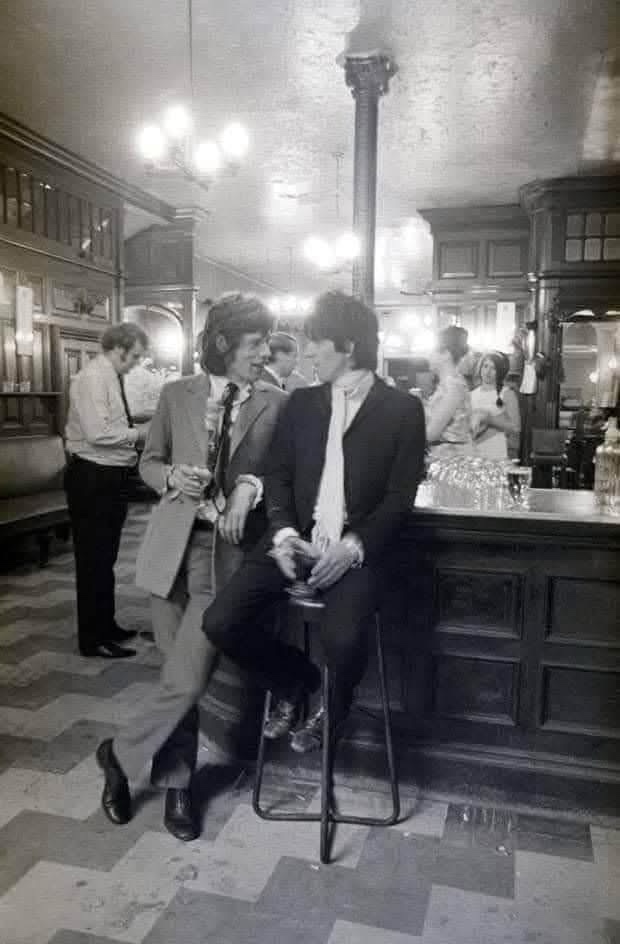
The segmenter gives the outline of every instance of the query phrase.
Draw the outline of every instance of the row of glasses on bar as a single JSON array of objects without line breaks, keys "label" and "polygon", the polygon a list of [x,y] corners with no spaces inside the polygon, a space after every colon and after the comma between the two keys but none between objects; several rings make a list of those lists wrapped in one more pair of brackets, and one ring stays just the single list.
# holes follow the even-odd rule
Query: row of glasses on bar
[{"label": "row of glasses on bar", "polygon": [[426,481],[422,487],[422,498],[420,504],[435,507],[473,509],[482,511],[523,510],[528,509],[531,480],[531,468],[519,466],[516,460],[491,460],[473,456],[459,456],[432,461],[428,469]]}]

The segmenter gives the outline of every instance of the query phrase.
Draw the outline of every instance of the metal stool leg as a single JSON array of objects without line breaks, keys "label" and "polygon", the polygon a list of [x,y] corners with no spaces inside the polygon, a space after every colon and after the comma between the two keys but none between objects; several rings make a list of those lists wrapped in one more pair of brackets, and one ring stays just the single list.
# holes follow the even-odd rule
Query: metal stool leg
[{"label": "metal stool leg", "polygon": [[[390,826],[398,821],[400,814],[400,798],[393,745],[391,716],[385,666],[380,615],[376,613],[375,622],[376,643],[386,751],[392,801],[392,813],[385,818],[338,815],[334,810],[332,802],[332,784],[334,757],[334,736],[332,728],[332,711],[329,670],[325,664],[322,674],[322,694],[324,707],[321,779],[321,804],[319,813],[291,812],[278,813],[265,810],[260,804],[260,794],[264,772],[265,746],[264,727],[271,709],[272,695],[268,692],[265,699],[263,722],[259,744],[253,793],[253,808],[257,815],[266,820],[283,821],[320,822],[320,862],[329,864],[333,826],[338,823],[372,826]],[[310,627],[308,621],[304,620],[304,651],[309,655]]]},{"label": "metal stool leg", "polygon": [[257,756],[252,801],[253,810],[258,816],[264,817],[264,812],[260,805],[260,794],[264,772],[265,744],[266,739],[264,733],[266,723],[268,719],[271,707],[272,695],[270,691],[266,691],[262,723]]},{"label": "metal stool leg", "polygon": [[[252,800],[252,806],[255,813],[264,820],[281,821],[302,821],[317,822],[322,820],[322,813],[284,812],[273,812],[261,806],[261,792],[264,770],[266,739],[264,735],[265,726],[269,716],[273,699],[272,694],[269,690],[265,697],[262,724],[256,764]],[[307,657],[310,652],[310,624],[305,619],[303,624],[304,646],[304,651]],[[308,712],[308,696],[304,695],[303,709],[305,717]]]},{"label": "metal stool leg", "polygon": [[382,642],[382,628],[379,614],[375,614],[375,621],[377,648],[377,654],[384,722],[385,742],[392,797],[392,815],[386,820],[386,825],[394,825],[400,817],[400,797],[393,745],[391,715],[386,677],[384,653]]},{"label": "metal stool leg", "polygon": [[395,824],[400,816],[400,802],[398,782],[393,745],[390,705],[386,679],[385,662],[382,641],[382,628],[380,616],[377,612],[375,616],[375,623],[376,643],[384,729],[385,744],[390,783],[392,802],[392,812],[386,817],[361,817],[332,814],[332,822],[361,825],[382,826],[390,826]]},{"label": "metal stool leg", "polygon": [[331,802],[332,743],[331,720],[331,704],[329,671],[327,665],[324,665],[322,675],[322,693],[324,712],[323,718],[322,739],[321,793],[320,844],[320,862],[326,864],[329,860],[330,842]]}]

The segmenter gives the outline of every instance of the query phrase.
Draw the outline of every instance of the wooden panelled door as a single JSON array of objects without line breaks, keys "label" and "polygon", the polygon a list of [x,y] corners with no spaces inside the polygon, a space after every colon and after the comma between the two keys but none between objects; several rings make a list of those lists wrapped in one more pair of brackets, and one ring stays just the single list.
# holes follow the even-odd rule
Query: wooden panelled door
[{"label": "wooden panelled door", "polygon": [[101,349],[98,338],[93,336],[81,337],[72,335],[66,336],[61,333],[58,339],[57,363],[60,374],[62,396],[61,425],[63,432],[69,403],[69,392],[71,380],[88,362],[99,354]]}]

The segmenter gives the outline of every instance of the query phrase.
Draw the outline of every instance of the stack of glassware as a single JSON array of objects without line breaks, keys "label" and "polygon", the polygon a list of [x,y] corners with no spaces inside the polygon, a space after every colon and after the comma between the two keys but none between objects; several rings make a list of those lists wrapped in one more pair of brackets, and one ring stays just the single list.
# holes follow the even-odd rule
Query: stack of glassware
[{"label": "stack of glassware", "polygon": [[421,484],[416,503],[419,507],[436,507],[470,509],[492,511],[527,509],[529,489],[531,482],[531,468],[520,467],[516,461],[510,460],[495,461],[473,456],[460,456],[432,461],[428,469],[426,481]]}]

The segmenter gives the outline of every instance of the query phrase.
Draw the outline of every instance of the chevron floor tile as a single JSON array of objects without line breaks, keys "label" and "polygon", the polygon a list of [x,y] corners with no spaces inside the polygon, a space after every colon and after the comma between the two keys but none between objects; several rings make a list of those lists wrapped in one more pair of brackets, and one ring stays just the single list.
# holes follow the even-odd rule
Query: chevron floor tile
[{"label": "chevron floor tile", "polygon": [[[620,828],[556,819],[545,813],[498,810],[426,796],[403,797],[404,820],[388,830],[341,826],[336,833],[332,866],[319,865],[317,824],[263,822],[251,811],[251,772],[219,765],[210,745],[202,743],[197,784],[204,821],[201,839],[183,845],[168,834],[162,823],[163,793],[146,787],[136,797],[135,818],[125,828],[111,826],[100,809],[101,778],[93,756],[97,743],[136,714],[157,675],[160,658],[152,645],[139,638],[137,658],[122,664],[82,660],[76,652],[74,621],[74,577],[71,550],[60,543],[44,571],[26,554],[0,573],[0,944],[298,944],[618,944],[620,937]],[[149,629],[148,600],[134,585],[135,556],[148,515],[141,506],[128,517],[117,569],[118,618],[121,625]],[[275,767],[265,782],[268,799],[285,807],[319,808],[316,788],[309,782],[288,781]],[[386,795],[345,785],[338,788],[338,803],[353,813],[383,812]]]}]

